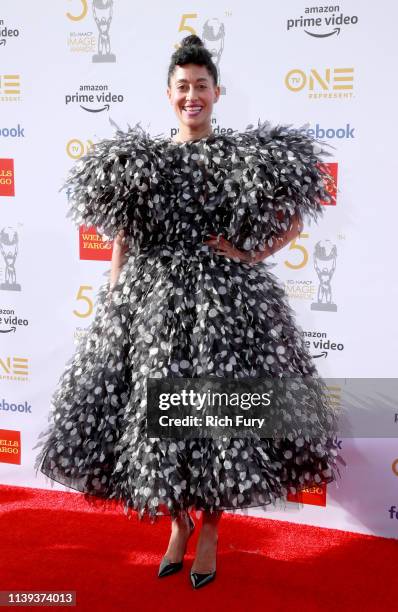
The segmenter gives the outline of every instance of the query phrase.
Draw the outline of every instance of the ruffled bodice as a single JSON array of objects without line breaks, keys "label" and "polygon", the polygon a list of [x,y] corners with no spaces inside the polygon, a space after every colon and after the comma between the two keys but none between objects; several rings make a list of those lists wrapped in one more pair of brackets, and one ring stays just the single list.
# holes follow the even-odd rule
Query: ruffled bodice
[{"label": "ruffled bodice", "polygon": [[237,247],[247,251],[261,249],[267,243],[271,246],[274,237],[289,228],[294,214],[316,218],[322,214],[322,201],[330,201],[331,197],[326,187],[326,181],[332,181],[321,158],[329,153],[316,141],[306,134],[305,126],[297,130],[286,126],[272,127],[268,122],[231,135],[212,135],[198,140],[178,143],[163,137],[152,138],[137,125],[126,132],[118,130],[113,138],[100,141],[73,167],[67,182],[71,194],[69,215],[79,225],[92,225],[111,239],[123,228],[135,253],[145,252],[155,247],[200,251],[204,241],[212,234],[222,235]]}]

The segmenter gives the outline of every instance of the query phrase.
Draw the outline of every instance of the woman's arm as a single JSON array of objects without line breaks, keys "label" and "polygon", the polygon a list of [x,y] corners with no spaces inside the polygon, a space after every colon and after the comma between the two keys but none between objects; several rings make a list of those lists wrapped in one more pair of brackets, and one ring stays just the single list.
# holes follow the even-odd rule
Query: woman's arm
[{"label": "woman's arm", "polygon": [[277,236],[273,239],[273,243],[272,247],[266,246],[265,250],[256,252],[253,254],[248,254],[248,260],[253,263],[257,263],[269,256],[272,255],[285,246],[297,237],[303,230],[303,223],[300,217],[296,213],[292,219],[292,223],[290,229],[279,236]]},{"label": "woman's arm", "polygon": [[233,247],[229,241],[222,237],[218,238],[214,237],[204,243],[217,248],[216,253],[224,255],[233,258],[237,258],[246,263],[257,263],[263,260],[267,257],[273,254],[285,246],[295,238],[303,229],[303,222],[297,214],[293,216],[291,225],[288,231],[274,238],[272,248],[267,245],[264,250],[249,253]]},{"label": "woman's arm", "polygon": [[125,243],[124,232],[122,229],[117,235],[113,243],[113,248],[111,264],[110,285],[110,289],[113,289],[119,277],[120,271],[122,267],[126,260],[126,254],[129,246]]}]

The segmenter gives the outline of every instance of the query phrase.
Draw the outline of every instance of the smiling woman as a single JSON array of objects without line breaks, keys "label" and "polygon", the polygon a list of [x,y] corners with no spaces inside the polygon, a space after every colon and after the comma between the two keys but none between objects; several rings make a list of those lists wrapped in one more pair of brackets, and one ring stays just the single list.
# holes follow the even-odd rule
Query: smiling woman
[{"label": "smiling woman", "polygon": [[[211,119],[214,104],[218,101],[220,94],[220,88],[217,83],[217,70],[211,60],[210,53],[203,47],[199,37],[191,36],[183,40],[182,47],[174,53],[169,69],[167,94],[180,124],[179,134],[176,142],[199,139],[212,134]],[[194,63],[198,61],[204,62],[200,64]]]},{"label": "smiling woman", "polygon": [[[92,225],[114,240],[111,277],[99,290],[95,318],[68,365],[53,396],[52,422],[45,433],[36,465],[47,477],[86,493],[88,501],[104,498],[123,501],[126,513],[136,511],[140,519],[147,514],[154,522],[163,514],[171,517],[171,538],[157,575],[164,578],[180,570],[193,523],[188,511],[202,511],[202,523],[190,579],[195,589],[214,580],[219,522],[224,510],[236,511],[277,502],[305,488],[336,480],[342,460],[335,437],[336,419],[281,284],[262,260],[298,235],[304,217],[318,218],[323,212],[322,202],[333,200],[325,188],[326,170],[320,155],[326,153],[304,130],[264,123],[230,135],[211,132],[211,113],[220,96],[216,66],[198,38],[190,35],[170,59],[167,93],[179,123],[179,138],[151,137],[138,126],[97,143],[74,166],[66,186],[70,188],[70,215],[77,225]],[[248,422],[248,436],[239,438],[230,435],[178,440],[166,437],[147,437],[147,378],[206,378],[211,376],[236,379],[293,377],[299,381],[300,393],[286,400],[276,396],[274,406],[278,427],[289,430],[289,437],[262,438],[255,423]]]}]

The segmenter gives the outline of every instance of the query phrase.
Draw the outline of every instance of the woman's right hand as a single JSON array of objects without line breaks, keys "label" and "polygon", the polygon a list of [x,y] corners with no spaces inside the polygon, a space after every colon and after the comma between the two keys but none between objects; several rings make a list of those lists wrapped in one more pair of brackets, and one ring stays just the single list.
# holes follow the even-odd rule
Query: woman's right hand
[{"label": "woman's right hand", "polygon": [[124,230],[121,230],[118,234],[114,240],[113,244],[113,248],[111,264],[110,285],[110,289],[113,289],[118,280],[121,269],[125,262],[127,258],[128,244],[126,243]]}]

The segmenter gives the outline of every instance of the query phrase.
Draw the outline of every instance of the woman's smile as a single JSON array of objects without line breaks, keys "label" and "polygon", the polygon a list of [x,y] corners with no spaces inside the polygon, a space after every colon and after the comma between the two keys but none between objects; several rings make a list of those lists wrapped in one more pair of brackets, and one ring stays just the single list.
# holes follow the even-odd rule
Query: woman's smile
[{"label": "woman's smile", "polygon": [[199,105],[191,106],[186,105],[183,107],[183,111],[190,117],[194,117],[198,116],[201,111],[202,111],[203,107]]}]

